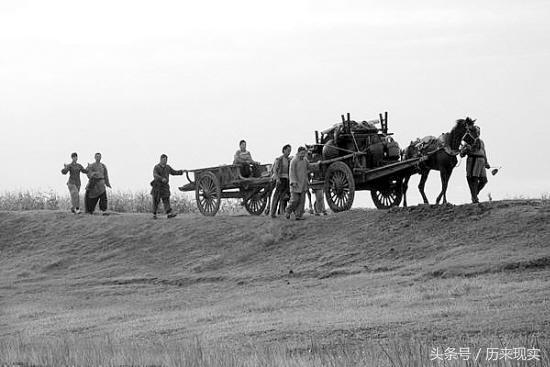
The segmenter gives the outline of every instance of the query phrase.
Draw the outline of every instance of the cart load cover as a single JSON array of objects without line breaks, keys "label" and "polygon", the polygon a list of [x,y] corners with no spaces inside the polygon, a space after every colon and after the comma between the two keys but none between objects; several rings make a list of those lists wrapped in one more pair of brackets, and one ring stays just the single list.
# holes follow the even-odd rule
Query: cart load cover
[{"label": "cart load cover", "polygon": [[[354,121],[350,121],[350,125],[351,131],[356,132],[372,132],[374,133],[378,131],[378,129],[375,125],[379,123],[379,120],[370,120],[368,121],[364,121],[358,122]],[[331,127],[321,132],[324,134],[328,134],[336,130],[341,130],[343,127],[343,123],[336,123]]]}]

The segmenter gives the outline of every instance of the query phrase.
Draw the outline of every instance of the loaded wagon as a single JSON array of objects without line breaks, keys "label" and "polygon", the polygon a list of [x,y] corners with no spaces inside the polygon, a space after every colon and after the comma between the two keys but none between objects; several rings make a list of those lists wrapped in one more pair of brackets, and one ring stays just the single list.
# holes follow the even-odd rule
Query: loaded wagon
[{"label": "loaded wagon", "polygon": [[379,114],[379,119],[375,120],[358,122],[351,120],[349,112],[346,119],[342,114],[342,122],[335,125],[321,132],[315,131],[315,137],[316,143],[309,147],[309,153],[310,161],[319,163],[319,170],[314,174],[311,186],[315,188],[323,188],[327,202],[332,211],[339,212],[351,209],[356,191],[361,190],[370,190],[372,199],[376,207],[380,209],[386,209],[400,204],[403,193],[403,179],[418,171],[418,164],[427,157],[423,157],[401,160],[401,152],[398,144],[388,132],[388,115],[386,111],[384,115]]},{"label": "loaded wagon", "polygon": [[[264,210],[269,200],[272,189],[272,180],[270,175],[271,165],[269,164],[256,165],[254,172],[257,173],[255,177],[244,177],[241,173],[241,165],[224,165],[213,167],[191,170],[183,170],[189,183],[179,188],[180,190],[185,192],[194,191],[198,209],[204,216],[214,216],[218,211],[220,207],[221,199],[234,198],[242,199],[245,208],[251,215],[260,215]],[[190,174],[194,175],[191,179]]]}]

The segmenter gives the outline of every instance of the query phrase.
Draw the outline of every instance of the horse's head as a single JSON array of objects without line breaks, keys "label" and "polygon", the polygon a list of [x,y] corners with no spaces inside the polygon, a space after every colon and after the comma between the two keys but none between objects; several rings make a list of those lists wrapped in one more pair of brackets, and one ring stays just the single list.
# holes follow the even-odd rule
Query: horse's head
[{"label": "horse's head", "polygon": [[322,156],[322,146],[315,144],[311,145],[305,144],[307,154],[306,156],[309,162],[313,163],[318,161],[321,160]]},{"label": "horse's head", "polygon": [[474,124],[476,120],[469,117],[465,117],[467,118],[457,120],[455,125],[449,134],[449,140],[450,148],[454,150],[458,149],[462,141],[468,138],[468,134],[473,135],[472,132],[475,128]]}]

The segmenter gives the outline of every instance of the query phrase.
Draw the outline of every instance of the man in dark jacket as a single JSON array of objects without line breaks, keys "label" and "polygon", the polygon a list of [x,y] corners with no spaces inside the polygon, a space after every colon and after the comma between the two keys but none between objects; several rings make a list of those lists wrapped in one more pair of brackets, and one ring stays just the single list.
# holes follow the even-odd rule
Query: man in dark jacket
[{"label": "man in dark jacket", "polygon": [[103,214],[103,215],[107,215],[106,209],[108,205],[106,187],[111,188],[108,172],[106,165],[101,162],[102,157],[101,153],[96,153],[94,157],[96,162],[89,164],[87,168],[89,181],[86,187],[85,200],[85,208],[87,213],[93,214],[99,200],[99,207]]},{"label": "man in dark jacket", "polygon": [[163,153],[160,157],[160,163],[154,166],[153,173],[154,179],[151,183],[152,188],[151,193],[153,201],[153,218],[157,220],[157,212],[160,200],[162,200],[167,217],[170,218],[176,217],[177,213],[173,212],[170,206],[170,196],[169,175],[182,175],[184,170],[173,170],[167,163],[167,155]]},{"label": "man in dark jacket", "polygon": [[290,195],[289,174],[291,146],[288,144],[282,147],[282,155],[276,158],[272,170],[272,177],[276,182],[276,186],[275,191],[271,205],[271,217],[276,218],[277,209],[280,202],[280,212],[283,213],[286,208],[286,204]]},{"label": "man in dark jacket", "polygon": [[285,218],[290,219],[291,212],[295,212],[295,220],[302,220],[303,217],[306,193],[309,189],[309,172],[319,168],[319,162],[311,164],[306,157],[307,151],[305,147],[299,147],[296,156],[290,161],[289,176],[291,198],[285,211]]}]

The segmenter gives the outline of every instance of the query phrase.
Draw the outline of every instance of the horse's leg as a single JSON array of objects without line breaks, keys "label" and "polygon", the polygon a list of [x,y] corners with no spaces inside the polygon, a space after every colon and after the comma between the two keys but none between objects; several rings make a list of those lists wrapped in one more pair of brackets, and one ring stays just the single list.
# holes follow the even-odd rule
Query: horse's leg
[{"label": "horse's leg", "polygon": [[403,201],[403,207],[407,208],[407,199],[406,195],[408,188],[408,183],[411,176],[410,175],[405,177],[404,178],[402,182]]},{"label": "horse's leg", "polygon": [[443,198],[442,204],[446,204],[447,203],[446,196],[446,192],[448,185],[449,180],[452,172],[452,170],[443,170],[443,168],[440,172],[441,182],[442,187],[441,191],[436,200],[436,204],[440,204],[439,203]]},{"label": "horse's leg", "polygon": [[425,186],[430,170],[428,169],[429,170],[425,170],[421,171],[421,178],[418,187],[419,190],[423,199],[424,204],[429,204],[429,202],[425,194],[424,190]]}]

